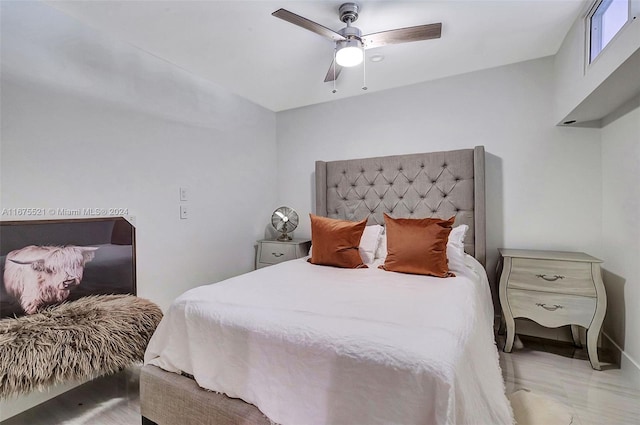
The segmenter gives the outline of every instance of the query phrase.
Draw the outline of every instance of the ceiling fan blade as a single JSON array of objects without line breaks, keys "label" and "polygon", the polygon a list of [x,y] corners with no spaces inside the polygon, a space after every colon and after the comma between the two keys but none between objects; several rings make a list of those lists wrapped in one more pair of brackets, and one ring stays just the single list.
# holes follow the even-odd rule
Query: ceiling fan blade
[{"label": "ceiling fan blade", "polygon": [[[329,82],[333,81],[337,79],[343,67],[337,64],[336,64],[335,60],[333,61],[332,61],[331,65],[325,77],[324,82]],[[334,66],[335,68],[335,74],[334,71]]]},{"label": "ceiling fan blade", "polygon": [[435,24],[430,24],[404,28],[380,32],[363,36],[362,39],[365,49],[375,48],[391,44],[397,44],[409,42],[440,38],[442,25],[441,23],[433,23]]},{"label": "ceiling fan blade", "polygon": [[272,13],[272,16],[279,18],[325,37],[335,41],[346,40],[346,38],[334,31],[308,19],[286,10],[282,8]]}]

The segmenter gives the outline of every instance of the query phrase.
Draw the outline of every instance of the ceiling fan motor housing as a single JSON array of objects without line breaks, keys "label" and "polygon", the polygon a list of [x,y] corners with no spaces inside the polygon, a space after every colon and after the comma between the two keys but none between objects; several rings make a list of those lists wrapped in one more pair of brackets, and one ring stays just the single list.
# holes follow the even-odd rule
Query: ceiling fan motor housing
[{"label": "ceiling fan motor housing", "polygon": [[355,27],[349,26],[348,26],[338,31],[338,33],[345,37],[345,38],[350,39],[354,38],[361,39],[361,30]]},{"label": "ceiling fan motor housing", "polygon": [[339,11],[340,15],[340,19],[342,22],[349,23],[355,22],[358,18],[359,6],[355,3],[345,3],[340,6]]}]

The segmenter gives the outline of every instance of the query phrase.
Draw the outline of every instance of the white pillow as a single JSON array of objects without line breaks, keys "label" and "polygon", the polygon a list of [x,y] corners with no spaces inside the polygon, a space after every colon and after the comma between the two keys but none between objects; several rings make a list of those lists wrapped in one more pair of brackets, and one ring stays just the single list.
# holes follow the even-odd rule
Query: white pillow
[{"label": "white pillow", "polygon": [[[447,246],[448,268],[454,272],[458,271],[460,272],[466,269],[465,263],[464,240],[469,227],[465,224],[463,224],[452,228],[449,236]],[[382,234],[375,256],[375,258],[384,260],[387,255],[387,241],[386,234]]]},{"label": "white pillow", "polygon": [[387,253],[387,242],[386,231],[381,235],[378,247],[375,253],[375,258],[378,259],[386,259]]},{"label": "white pillow", "polygon": [[[361,237],[359,248],[359,252],[364,264],[370,263],[374,261],[374,257],[377,252],[378,246],[381,240],[384,227],[380,225],[369,225],[371,226],[366,226]],[[312,256],[312,248],[311,246],[308,255]],[[385,257],[386,255],[386,240],[385,242]]]},{"label": "white pillow", "polygon": [[366,264],[370,263],[374,261],[374,257],[380,241],[384,227],[380,225],[374,225],[366,226],[361,238],[359,246],[359,252],[364,263]]},{"label": "white pillow", "polygon": [[469,226],[465,224],[462,224],[453,228],[449,235],[447,246],[447,254],[449,271],[457,272],[455,271],[462,272],[466,270],[465,262],[464,239],[468,230]]}]

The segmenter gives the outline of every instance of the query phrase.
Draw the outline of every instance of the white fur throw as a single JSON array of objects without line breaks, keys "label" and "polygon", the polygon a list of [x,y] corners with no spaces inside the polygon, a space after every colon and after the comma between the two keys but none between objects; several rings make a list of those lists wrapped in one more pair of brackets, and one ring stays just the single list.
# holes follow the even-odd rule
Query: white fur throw
[{"label": "white fur throw", "polygon": [[14,318],[0,319],[0,398],[26,393],[66,381],[92,378],[105,374],[115,372],[136,362],[142,361],[147,344],[162,317],[161,309],[150,301],[130,295],[95,295],[49,307],[36,314]]},{"label": "white fur throw", "polygon": [[513,410],[517,425],[571,425],[573,422],[573,417],[568,407],[555,401],[551,398],[522,389],[510,394],[509,397]]}]

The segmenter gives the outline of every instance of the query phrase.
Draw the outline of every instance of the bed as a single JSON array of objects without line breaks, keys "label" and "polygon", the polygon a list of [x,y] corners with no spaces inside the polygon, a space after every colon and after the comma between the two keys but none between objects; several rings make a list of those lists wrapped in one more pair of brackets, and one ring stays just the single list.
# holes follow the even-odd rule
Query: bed
[{"label": "bed", "polygon": [[505,393],[492,331],[493,313],[489,287],[483,267],[485,259],[484,147],[454,151],[316,163],[316,215],[351,220],[368,219],[369,224],[383,223],[383,212],[399,217],[456,217],[456,224],[467,224],[465,268],[454,277],[445,279],[383,271],[377,267],[384,259],[376,259],[365,269],[341,269],[311,264],[300,258],[186,292],[173,303],[148,346],[141,375],[141,411],[143,423],[184,424],[510,424],[514,421]]}]

